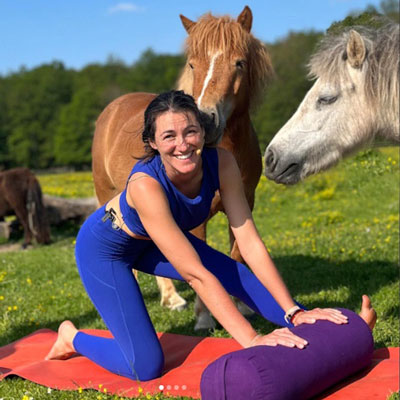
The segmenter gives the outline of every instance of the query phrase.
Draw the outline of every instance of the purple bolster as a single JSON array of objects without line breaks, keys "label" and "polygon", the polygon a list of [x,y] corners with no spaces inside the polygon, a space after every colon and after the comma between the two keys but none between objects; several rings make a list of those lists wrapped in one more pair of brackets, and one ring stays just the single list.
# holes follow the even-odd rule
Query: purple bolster
[{"label": "purple bolster", "polygon": [[305,324],[290,329],[297,335],[305,339],[309,342],[308,346],[303,350],[281,346],[272,347],[266,346],[259,346],[241,350],[224,355],[212,363],[204,370],[201,380],[201,388],[202,400],[239,400],[243,399],[262,400],[308,399],[327,388],[370,364],[373,351],[373,339],[371,331],[367,324],[355,313],[346,309],[340,309],[349,319],[349,324],[339,325],[325,321],[318,321],[313,325]]}]

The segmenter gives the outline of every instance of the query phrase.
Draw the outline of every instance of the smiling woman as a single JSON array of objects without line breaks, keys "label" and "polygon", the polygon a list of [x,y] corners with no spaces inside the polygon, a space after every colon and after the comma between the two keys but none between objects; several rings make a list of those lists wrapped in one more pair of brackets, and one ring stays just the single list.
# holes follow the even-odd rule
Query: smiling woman
[{"label": "smiling woman", "polygon": [[[293,300],[270,257],[264,244],[256,229],[244,192],[239,168],[233,156],[225,150],[204,146],[205,139],[210,132],[197,108],[193,98],[182,91],[171,91],[155,97],[145,111],[145,127],[142,138],[151,154],[134,166],[124,191],[90,216],[81,228],[76,241],[76,261],[85,289],[115,339],[106,339],[81,332],[68,320],[60,325],[58,338],[47,356],[47,360],[67,358],[76,351],[114,373],[134,379],[147,380],[161,376],[164,365],[164,357],[161,346],[147,311],[132,268],[151,274],[186,281],[196,292],[221,325],[244,347],[263,345],[304,348],[309,342],[289,331],[288,326],[314,323],[319,319],[328,320],[339,325],[347,323],[347,317],[336,309],[316,309],[306,312]],[[188,232],[208,218],[214,195],[218,189],[231,228],[242,254],[252,271],[242,264],[215,250]],[[265,318],[284,327],[264,336],[258,335],[251,325],[240,313],[232,301],[229,294],[237,297]]]}]

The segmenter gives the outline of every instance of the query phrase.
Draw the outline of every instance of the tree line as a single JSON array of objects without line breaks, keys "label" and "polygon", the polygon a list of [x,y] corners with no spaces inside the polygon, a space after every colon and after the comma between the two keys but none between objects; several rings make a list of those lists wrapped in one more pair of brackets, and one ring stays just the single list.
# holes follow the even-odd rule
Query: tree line
[{"label": "tree line", "polygon": [[[174,88],[178,77],[185,62],[184,55],[157,54],[149,48],[141,56],[137,62],[130,66],[112,56],[103,64],[91,64],[78,71],[66,68],[62,62],[56,61],[29,70],[22,68],[17,72],[4,76],[0,76],[0,170],[18,166],[25,166],[35,169],[43,169],[51,167],[66,166],[78,169],[91,166],[91,146],[96,118],[108,103],[124,93],[141,91],[157,93]],[[307,63],[322,35],[322,32],[291,32],[284,38],[273,43],[267,44],[277,77],[269,86],[261,103],[253,112],[252,118],[262,150],[284,123],[289,119],[312,84],[307,77]],[[380,11],[371,6],[360,16],[348,16],[339,26],[363,24],[379,11],[398,21],[398,3],[391,0],[382,0]],[[337,29],[339,24],[334,24],[331,29]]]}]

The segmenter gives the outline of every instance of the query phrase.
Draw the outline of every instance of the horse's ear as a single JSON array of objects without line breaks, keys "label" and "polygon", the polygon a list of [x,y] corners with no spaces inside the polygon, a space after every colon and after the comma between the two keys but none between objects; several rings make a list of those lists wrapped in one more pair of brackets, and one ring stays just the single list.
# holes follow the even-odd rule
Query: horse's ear
[{"label": "horse's ear", "polygon": [[237,19],[237,22],[242,26],[245,31],[249,32],[251,31],[252,23],[253,18],[251,10],[248,6],[245,6],[243,10],[240,14]]},{"label": "horse's ear", "polygon": [[366,50],[363,38],[361,36],[357,31],[351,29],[347,45],[346,51],[347,53],[347,57],[348,61],[353,68],[360,68],[365,59],[366,55]]},{"label": "horse's ear", "polygon": [[184,16],[185,15],[180,14],[180,18],[185,29],[187,33],[190,33],[190,31],[192,28],[192,27],[197,23],[193,21]]}]

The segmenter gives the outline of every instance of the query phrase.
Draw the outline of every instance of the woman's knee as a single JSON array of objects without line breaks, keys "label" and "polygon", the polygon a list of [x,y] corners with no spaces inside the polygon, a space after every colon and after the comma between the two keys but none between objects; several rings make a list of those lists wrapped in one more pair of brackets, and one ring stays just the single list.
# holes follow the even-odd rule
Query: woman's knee
[{"label": "woman's knee", "polygon": [[162,374],[164,366],[164,356],[161,350],[161,353],[151,355],[142,359],[136,361],[132,374],[131,379],[146,381],[153,379],[159,378]]}]

